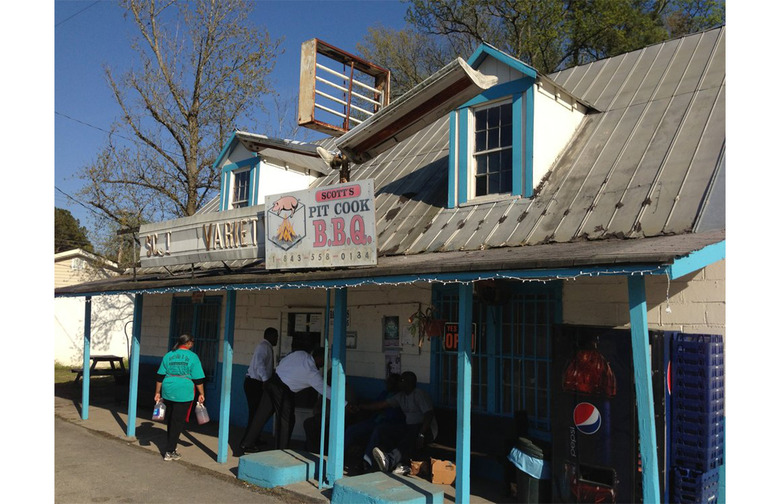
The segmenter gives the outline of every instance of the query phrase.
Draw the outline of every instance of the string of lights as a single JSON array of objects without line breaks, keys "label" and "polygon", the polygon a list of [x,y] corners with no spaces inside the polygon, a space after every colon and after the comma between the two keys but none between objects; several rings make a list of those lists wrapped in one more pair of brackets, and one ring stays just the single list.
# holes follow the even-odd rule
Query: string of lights
[{"label": "string of lights", "polygon": [[136,288],[73,294],[58,294],[57,297],[67,297],[97,295],[136,294],[172,294],[194,292],[254,291],[265,290],[353,288],[370,285],[381,286],[399,286],[419,283],[470,284],[486,280],[510,280],[525,283],[530,282],[573,281],[585,277],[596,277],[667,275],[668,266],[660,265],[658,266],[643,266],[635,268],[609,268],[579,271],[570,273],[537,271],[511,272],[462,273],[397,277],[367,277],[326,281],[277,282],[246,284],[236,284],[226,283],[211,285],[197,284],[163,287]]}]

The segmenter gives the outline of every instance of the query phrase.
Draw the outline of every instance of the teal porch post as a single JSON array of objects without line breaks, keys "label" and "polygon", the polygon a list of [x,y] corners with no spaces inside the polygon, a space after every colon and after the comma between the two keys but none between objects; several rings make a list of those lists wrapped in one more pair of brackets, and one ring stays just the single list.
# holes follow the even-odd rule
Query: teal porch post
[{"label": "teal porch post", "polygon": [[[324,349],[323,380],[327,382],[327,377],[329,366],[329,362],[330,356],[329,351],[329,347],[331,339],[329,334],[330,318],[330,310],[331,290],[326,288],[326,302],[324,322]],[[321,415],[320,436],[318,475],[318,488],[322,490],[324,477],[323,470],[323,459],[325,452],[324,446],[325,442],[326,415]],[[321,401],[323,401],[321,411],[326,412],[326,399],[324,396]]]},{"label": "teal porch post", "polygon": [[638,275],[628,275],[628,281],[630,320],[634,371],[639,429],[640,451],[642,466],[642,473],[643,503],[660,503],[659,469],[656,448],[656,435],[650,359],[645,284],[644,276]]},{"label": "teal porch post", "polygon": [[234,332],[235,322],[236,291],[232,290],[228,290],[226,294],[226,304],[225,323],[223,345],[223,355],[219,419],[217,463],[226,463],[228,459],[228,444],[231,398]]},{"label": "teal porch post", "polygon": [[133,326],[129,365],[130,371],[130,377],[128,401],[128,410],[127,437],[135,437],[138,394],[139,368],[140,358],[140,343],[142,322],[143,302],[143,294],[135,293],[134,305]]},{"label": "teal porch post", "polygon": [[472,372],[471,336],[473,297],[473,287],[471,283],[459,284],[458,352],[457,428],[456,445],[456,492],[455,501],[460,504],[465,504],[469,502],[470,494],[470,472],[471,408]]},{"label": "teal porch post", "polygon": [[332,485],[343,476],[344,450],[345,406],[345,372],[346,348],[345,344],[346,330],[347,298],[347,288],[336,288],[335,293],[334,319],[333,330],[333,348],[331,360],[332,366],[329,440],[329,444],[326,476],[328,484]]},{"label": "teal porch post", "polygon": [[85,296],[85,302],[84,325],[84,341],[82,381],[82,401],[81,416],[82,420],[88,419],[89,401],[90,371],[90,358],[91,336],[91,296]]}]

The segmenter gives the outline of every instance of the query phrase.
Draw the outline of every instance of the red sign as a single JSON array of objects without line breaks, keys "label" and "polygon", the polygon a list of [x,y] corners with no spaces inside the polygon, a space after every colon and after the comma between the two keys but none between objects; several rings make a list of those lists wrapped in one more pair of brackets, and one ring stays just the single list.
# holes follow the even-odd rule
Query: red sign
[{"label": "red sign", "polygon": [[[445,351],[458,351],[458,336],[459,324],[456,322],[446,322],[445,326],[443,342],[443,347]],[[472,323],[471,351],[475,353],[476,345],[476,324]]]}]

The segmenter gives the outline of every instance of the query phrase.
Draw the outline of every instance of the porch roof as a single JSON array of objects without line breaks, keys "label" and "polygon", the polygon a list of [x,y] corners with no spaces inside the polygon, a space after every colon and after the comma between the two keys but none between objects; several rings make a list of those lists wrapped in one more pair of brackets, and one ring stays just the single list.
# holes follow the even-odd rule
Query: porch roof
[{"label": "porch roof", "polygon": [[[472,251],[458,251],[416,255],[379,257],[377,267],[290,271],[268,271],[262,263],[252,262],[202,270],[171,272],[165,268],[135,276],[131,274],[55,289],[55,296],[83,296],[96,294],[143,293],[207,290],[246,290],[272,288],[314,288],[341,287],[371,284],[427,282],[465,282],[488,278],[509,278],[541,281],[584,276],[634,274],[680,276],[722,258],[726,231],[720,231],[648,238],[637,240],[618,239],[557,243],[528,247],[509,247]],[[703,253],[713,248],[717,250],[689,263],[695,255]],[[673,270],[676,265],[684,270]]]}]

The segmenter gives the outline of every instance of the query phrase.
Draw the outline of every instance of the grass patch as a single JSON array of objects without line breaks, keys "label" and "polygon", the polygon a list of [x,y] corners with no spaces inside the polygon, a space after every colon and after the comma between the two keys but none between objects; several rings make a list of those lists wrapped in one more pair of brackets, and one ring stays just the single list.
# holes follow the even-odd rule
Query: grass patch
[{"label": "grass patch", "polygon": [[[62,397],[75,398],[80,398],[82,391],[82,380],[75,382],[76,374],[70,370],[74,368],[82,368],[78,365],[71,366],[55,362],[54,371],[54,383],[55,395]],[[90,376],[90,393],[93,398],[99,398],[103,396],[108,396],[113,397],[116,393],[117,387],[114,376]],[[127,364],[125,361],[125,367],[127,370]]]},{"label": "grass patch", "polygon": [[67,382],[71,382],[75,379],[75,374],[71,372],[71,366],[67,366],[59,363],[55,363],[54,372],[54,382],[55,384]]}]

